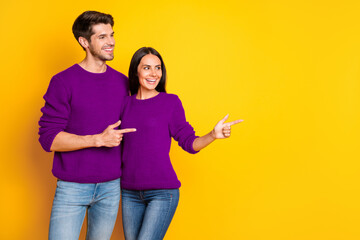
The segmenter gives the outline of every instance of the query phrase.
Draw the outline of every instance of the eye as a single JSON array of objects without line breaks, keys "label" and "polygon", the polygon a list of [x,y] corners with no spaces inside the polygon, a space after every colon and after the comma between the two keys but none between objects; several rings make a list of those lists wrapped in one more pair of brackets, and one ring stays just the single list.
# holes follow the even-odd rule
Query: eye
[{"label": "eye", "polygon": [[159,66],[156,67],[157,70],[161,70],[161,67]]},{"label": "eye", "polygon": [[145,70],[148,70],[150,68],[148,67],[144,67]]}]

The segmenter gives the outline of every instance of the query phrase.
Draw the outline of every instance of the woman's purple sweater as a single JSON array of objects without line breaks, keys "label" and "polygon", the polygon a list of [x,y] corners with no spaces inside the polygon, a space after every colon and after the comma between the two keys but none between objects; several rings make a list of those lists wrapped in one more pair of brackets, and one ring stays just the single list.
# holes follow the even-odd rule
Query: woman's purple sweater
[{"label": "woman's purple sweater", "polygon": [[170,160],[169,154],[172,136],[184,150],[190,153],[197,153],[192,146],[193,142],[197,137],[192,127],[186,120],[184,111],[180,99],[175,95],[161,92],[153,98],[142,100],[136,99],[136,94],[126,98],[124,110],[122,116],[121,128],[136,128],[137,132],[128,133],[124,134],[123,142],[122,161],[122,175],[121,184],[123,189],[138,190],[163,189],[170,189],[179,188],[181,184],[177,177]]}]

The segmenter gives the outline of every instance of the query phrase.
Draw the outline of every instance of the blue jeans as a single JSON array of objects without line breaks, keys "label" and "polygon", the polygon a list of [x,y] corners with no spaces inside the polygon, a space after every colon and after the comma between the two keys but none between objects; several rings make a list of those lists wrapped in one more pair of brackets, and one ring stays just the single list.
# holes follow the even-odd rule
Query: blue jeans
[{"label": "blue jeans", "polygon": [[115,223],[119,206],[120,194],[120,179],[107,182],[94,184],[88,184],[69,182],[58,180],[57,182],[57,186],[52,208],[49,231],[49,240],[75,240],[79,239],[79,236],[86,212],[88,212],[88,226],[86,239],[91,240],[101,240],[110,239]]},{"label": "blue jeans", "polygon": [[137,191],[122,189],[122,216],[124,232],[126,240],[158,240],[163,239],[173,217],[177,207],[179,199],[179,189],[167,189],[153,190]]}]

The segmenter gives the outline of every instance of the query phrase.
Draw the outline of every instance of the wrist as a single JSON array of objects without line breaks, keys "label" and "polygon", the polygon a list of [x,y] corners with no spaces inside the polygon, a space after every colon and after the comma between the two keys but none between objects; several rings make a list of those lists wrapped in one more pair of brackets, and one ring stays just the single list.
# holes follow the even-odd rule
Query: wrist
[{"label": "wrist", "polygon": [[215,140],[216,139],[216,135],[215,130],[214,128],[209,134],[212,139]]},{"label": "wrist", "polygon": [[96,134],[94,135],[90,135],[91,140],[89,141],[91,141],[91,145],[95,147],[101,147],[103,146],[103,142],[102,142],[100,134]]}]

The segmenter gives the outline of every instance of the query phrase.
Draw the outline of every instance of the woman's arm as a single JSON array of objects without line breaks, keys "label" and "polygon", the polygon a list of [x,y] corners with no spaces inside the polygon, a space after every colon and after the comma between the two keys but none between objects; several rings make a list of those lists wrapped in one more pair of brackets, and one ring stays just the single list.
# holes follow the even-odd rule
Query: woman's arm
[{"label": "woman's arm", "polygon": [[227,114],[223,119],[219,121],[211,132],[201,137],[195,139],[193,143],[193,148],[196,152],[204,148],[217,139],[222,139],[230,137],[231,131],[231,126],[238,123],[242,122],[244,120],[236,120],[231,122],[225,123],[229,116],[229,114]]}]

